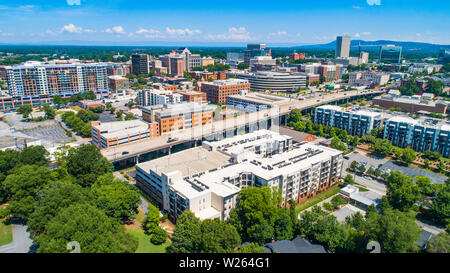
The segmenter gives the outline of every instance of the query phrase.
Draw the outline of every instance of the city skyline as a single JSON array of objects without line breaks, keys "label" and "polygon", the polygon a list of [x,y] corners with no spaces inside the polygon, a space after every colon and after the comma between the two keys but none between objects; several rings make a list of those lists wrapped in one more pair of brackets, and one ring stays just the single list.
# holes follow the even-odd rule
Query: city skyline
[{"label": "city skyline", "polygon": [[[5,0],[0,6],[0,44],[65,43],[108,44],[115,43],[124,44],[145,43],[149,45],[170,43],[241,44],[259,42],[286,44],[321,44],[333,41],[340,35],[348,35],[354,40],[386,40],[420,42],[439,44],[450,44],[450,37],[445,26],[450,24],[450,20],[447,15],[450,8],[450,3],[442,1],[415,1],[371,0],[323,1],[316,3],[305,1],[281,1],[275,6],[270,1],[261,1],[257,4],[249,2],[228,1],[226,6],[220,3],[199,1],[194,5],[174,0],[169,6],[165,3],[145,3],[135,0],[124,1],[62,0],[49,2],[40,0],[30,1],[18,1]],[[439,9],[434,8],[439,5]]]}]

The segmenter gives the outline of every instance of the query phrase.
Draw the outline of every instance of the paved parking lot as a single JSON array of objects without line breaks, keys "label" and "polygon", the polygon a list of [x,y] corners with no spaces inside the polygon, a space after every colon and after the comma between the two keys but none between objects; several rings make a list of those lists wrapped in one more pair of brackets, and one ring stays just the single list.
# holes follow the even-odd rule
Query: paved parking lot
[{"label": "paved parking lot", "polygon": [[[39,122],[30,122],[23,118],[22,115],[15,113],[6,115],[7,120],[13,129],[18,130],[26,130],[35,128],[40,127],[44,127],[49,126],[55,124],[55,120],[50,120]],[[33,112],[33,118],[36,118],[40,116],[44,116],[44,112]]]},{"label": "paved parking lot", "polygon": [[389,160],[389,161],[384,164],[380,167],[380,170],[386,170],[399,171],[406,175],[410,177],[414,177],[418,176],[429,177],[432,183],[436,184],[440,184],[445,183],[445,182],[448,178],[445,176],[441,175],[421,169],[409,166],[405,164],[400,163]]},{"label": "paved parking lot", "polygon": [[[372,167],[377,169],[380,164],[384,164],[389,161],[388,159],[376,157],[359,151],[356,153],[354,152],[348,155],[348,159],[344,159],[342,173],[342,177],[344,177],[348,174],[346,170],[350,165],[353,160],[359,163],[367,162],[366,169]],[[350,173],[354,178],[354,179],[358,184],[367,188],[373,192],[379,195],[385,195],[387,190],[385,184],[374,180]]]},{"label": "paved parking lot", "polygon": [[99,119],[100,122],[111,122],[116,121],[116,119],[115,115],[111,114],[108,112],[103,112],[105,113],[101,113]]},{"label": "paved parking lot", "polygon": [[365,154],[361,152],[358,151],[357,153],[354,152],[348,155],[349,159],[344,161],[344,168],[348,168],[353,160],[359,163],[363,163],[365,162],[368,164],[365,166],[367,170],[371,167],[375,169],[389,161],[388,159],[381,157],[377,157],[369,154]]},{"label": "paved parking lot", "polygon": [[26,130],[22,131],[22,133],[31,137],[39,139],[44,143],[51,146],[51,144],[60,144],[74,140],[73,139],[73,138],[66,135],[65,131],[58,124],[54,122],[52,125],[45,127],[41,127],[29,130]]}]

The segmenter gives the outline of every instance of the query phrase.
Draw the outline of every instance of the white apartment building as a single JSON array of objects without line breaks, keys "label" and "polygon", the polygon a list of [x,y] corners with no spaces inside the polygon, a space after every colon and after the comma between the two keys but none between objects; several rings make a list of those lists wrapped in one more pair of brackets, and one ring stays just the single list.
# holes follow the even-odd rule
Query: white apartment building
[{"label": "white apartment building", "polygon": [[139,120],[131,120],[127,121],[118,121],[112,122],[102,123],[98,121],[91,122],[92,142],[94,145],[100,149],[104,149],[134,142],[140,141],[148,138],[151,136],[150,131],[150,126],[149,124]]},{"label": "white apartment building", "polygon": [[176,51],[176,52],[181,55],[183,55],[185,56],[186,64],[186,70],[189,71],[194,67],[201,67],[202,65],[202,59],[200,55],[201,54],[192,54],[189,49],[185,48],[181,48]]},{"label": "white apartment building", "polygon": [[424,73],[431,74],[434,70],[439,71],[442,66],[443,65],[437,65],[422,63],[417,63],[419,64],[414,64],[414,65],[408,68],[408,72],[413,74],[414,73],[421,73],[426,72]]},{"label": "white apartment building", "polygon": [[275,132],[266,130],[261,130],[244,135],[240,135],[215,142],[203,142],[202,146],[193,148],[140,164],[136,165],[137,185],[151,196],[169,215],[172,219],[176,219],[184,210],[188,209],[201,219],[208,219],[219,218],[227,221],[230,212],[236,205],[236,197],[242,187],[259,187],[266,186],[280,189],[285,204],[288,200],[293,199],[298,202],[305,199],[310,195],[328,187],[341,175],[342,163],[342,152],[330,148],[309,143],[294,147],[292,143],[292,137],[281,135]]},{"label": "white apartment building", "polygon": [[353,72],[349,73],[349,79],[348,81],[350,85],[357,86],[368,86],[374,84],[372,85],[380,86],[384,85],[389,82],[390,76],[388,73],[378,72],[367,71],[363,72]]},{"label": "white apartment building", "polygon": [[164,105],[167,104],[177,104],[182,102],[184,97],[180,94],[167,90],[158,90],[154,89],[152,90],[142,90],[138,92],[138,97],[139,105],[144,106]]}]

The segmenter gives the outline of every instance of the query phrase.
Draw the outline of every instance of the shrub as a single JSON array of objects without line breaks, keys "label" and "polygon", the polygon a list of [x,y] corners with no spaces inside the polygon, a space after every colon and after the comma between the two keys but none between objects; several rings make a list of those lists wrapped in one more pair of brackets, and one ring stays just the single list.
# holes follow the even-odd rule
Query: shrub
[{"label": "shrub", "polygon": [[332,198],[331,203],[335,208],[338,208],[340,206],[349,203],[346,200],[339,195],[336,195],[336,196]]},{"label": "shrub", "polygon": [[332,211],[334,208],[334,206],[330,203],[327,202],[322,205],[324,209],[329,210],[327,211]]},{"label": "shrub", "polygon": [[168,236],[167,232],[162,228],[159,226],[157,226],[154,230],[152,234],[150,236],[150,240],[152,244],[159,245],[163,243],[167,240]]}]

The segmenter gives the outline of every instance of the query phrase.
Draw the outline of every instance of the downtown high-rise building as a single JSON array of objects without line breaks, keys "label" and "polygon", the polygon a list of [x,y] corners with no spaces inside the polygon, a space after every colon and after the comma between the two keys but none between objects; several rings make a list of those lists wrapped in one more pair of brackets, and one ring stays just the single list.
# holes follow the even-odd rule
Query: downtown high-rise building
[{"label": "downtown high-rise building", "polygon": [[349,58],[350,54],[350,44],[351,38],[348,36],[338,36],[336,40],[336,44],[335,57],[338,58]]},{"label": "downtown high-rise building", "polygon": [[6,79],[8,86],[8,91],[10,96],[20,96],[18,97],[41,95],[61,95],[65,96],[80,92],[104,90],[108,89],[108,80],[106,68],[107,64],[80,64],[58,65],[52,65],[34,64],[32,65],[22,65],[5,67]]},{"label": "downtown high-rise building", "polygon": [[401,46],[390,45],[380,46],[379,61],[379,63],[383,63],[398,64],[401,62],[402,48]]},{"label": "downtown high-rise building", "polygon": [[132,54],[131,58],[132,62],[132,73],[137,75],[142,74],[149,74],[149,55],[147,54]]},{"label": "downtown high-rise building", "polygon": [[250,64],[250,60],[257,56],[271,56],[271,50],[270,48],[266,48],[266,45],[264,44],[249,44],[248,43],[247,48],[244,52],[244,63],[249,64]]}]

